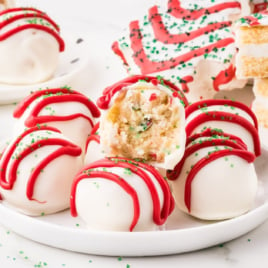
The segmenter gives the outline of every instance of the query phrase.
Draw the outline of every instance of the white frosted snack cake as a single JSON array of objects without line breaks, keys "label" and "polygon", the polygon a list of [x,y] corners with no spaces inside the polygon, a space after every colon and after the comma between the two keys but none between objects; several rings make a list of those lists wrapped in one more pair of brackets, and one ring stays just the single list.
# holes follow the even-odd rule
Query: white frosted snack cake
[{"label": "white frosted snack cake", "polygon": [[242,18],[237,21],[235,25],[236,40],[236,44],[238,49],[238,53],[236,57],[236,73],[237,77],[242,78],[260,78],[268,76],[268,40],[267,36],[268,28],[268,11],[262,11]]},{"label": "white frosted snack cake", "polygon": [[223,132],[219,132],[211,131],[210,134],[207,130],[199,135],[188,136],[187,145],[183,159],[179,162],[173,170],[167,173],[167,176],[170,181],[175,201],[179,209],[195,217],[205,220],[221,220],[235,217],[243,214],[253,208],[258,186],[258,180],[253,162],[255,158],[254,154],[246,150],[245,144],[239,139],[232,135],[230,136]]},{"label": "white frosted snack cake", "polygon": [[102,96],[97,100],[97,104],[102,110],[102,114],[100,120],[100,127],[99,131],[101,148],[105,156],[120,156],[135,159],[141,159],[155,166],[166,169],[172,169],[182,156],[184,151],[185,141],[185,107],[188,103],[182,92],[173,84],[159,77],[140,76],[138,75],[124,79],[105,89]]},{"label": "white frosted snack cake", "polygon": [[18,104],[13,113],[13,116],[18,119],[15,123],[14,129],[16,133],[33,126],[45,124],[59,129],[62,133],[85,151],[86,140],[94,125],[96,119],[101,115],[99,110],[93,101],[84,95],[66,86],[61,88],[54,88],[39,90],[34,92],[25,98]]},{"label": "white frosted snack cake", "polygon": [[213,1],[186,1],[170,0],[166,6],[154,6],[150,8],[143,18],[139,20],[131,21],[123,36],[113,43],[112,49],[121,59],[129,74],[160,75],[174,83],[183,90],[190,102],[195,101],[200,99],[211,98],[221,89],[227,89],[240,88],[244,87],[246,80],[237,80],[235,73],[235,57],[236,53],[235,38],[231,27],[233,23],[231,17],[240,16],[244,14],[249,14],[249,5],[248,1],[226,1],[219,0]]},{"label": "white frosted snack cake", "polygon": [[70,205],[72,216],[79,216],[86,224],[89,229],[105,231],[150,231],[155,230],[164,225],[168,217],[174,209],[174,201],[168,185],[166,181],[155,168],[144,163],[125,158],[116,157],[103,159],[92,163],[84,167],[76,176],[73,183],[71,194],[71,205]]},{"label": "white frosted snack cake", "polygon": [[0,56],[1,60],[0,71],[0,83],[16,85],[29,84],[33,84],[45,81],[52,77],[58,65],[59,59],[59,53],[63,51],[65,46],[64,41],[60,35],[60,28],[46,13],[34,8],[13,8],[4,10],[0,12]]},{"label": "white frosted snack cake", "polygon": [[83,164],[81,154],[81,148],[71,142],[67,139],[55,128],[41,126],[28,129],[12,140],[2,153],[0,164],[0,194],[4,202],[19,211],[25,214],[35,216],[40,216],[46,214],[55,213],[69,207],[69,201],[72,181],[76,173],[81,169]]}]

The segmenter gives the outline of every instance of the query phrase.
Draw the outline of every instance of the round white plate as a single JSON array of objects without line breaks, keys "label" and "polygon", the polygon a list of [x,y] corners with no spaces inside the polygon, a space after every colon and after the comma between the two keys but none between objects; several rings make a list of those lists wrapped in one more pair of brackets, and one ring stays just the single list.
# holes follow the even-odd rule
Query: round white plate
[{"label": "round white plate", "polygon": [[83,223],[78,218],[74,218],[70,216],[69,210],[52,215],[37,217],[30,217],[19,213],[3,204],[0,205],[0,223],[17,233],[32,240],[51,246],[67,250],[100,255],[121,256],[147,256],[172,254],[192,251],[220,244],[238,237],[250,231],[265,221],[268,217],[268,167],[266,164],[268,156],[268,152],[264,149],[262,156],[257,159],[255,164],[259,180],[259,189],[254,208],[249,212],[241,216],[229,220],[214,222],[200,221],[176,210],[174,212],[168,220],[165,230],[154,231],[150,232],[109,232],[93,231],[86,229]]},{"label": "round white plate", "polygon": [[[0,223],[17,233],[27,238],[53,247],[85,253],[116,256],[152,256],[188,252],[220,244],[243,235],[258,226],[268,218],[268,168],[266,164],[268,157],[268,152],[263,149],[263,154],[255,163],[260,183],[258,194],[254,208],[246,214],[230,220],[215,222],[206,222],[195,219],[177,210],[176,209],[167,222],[165,230],[149,232],[104,232],[87,230],[80,218],[72,218],[68,210],[57,214],[40,217],[30,217],[19,213],[0,202]],[[117,27],[98,24],[98,28],[94,28],[96,24],[75,23],[71,32],[77,32],[77,28],[82,30],[88,34],[73,37],[67,42],[66,57],[61,66],[66,67],[72,79],[76,76],[75,70],[80,69],[69,63],[75,59],[75,64],[81,64],[89,59],[89,64],[83,79],[78,79],[85,86],[78,87],[72,86],[75,90],[79,90],[95,99],[106,86],[111,84],[126,76],[121,63],[110,51],[110,43],[121,30]],[[15,95],[19,99],[27,95],[32,89],[4,88],[0,87],[0,103],[15,101]],[[0,116],[2,125],[11,127],[13,123],[11,114],[15,106],[0,106]],[[1,139],[9,137],[10,127],[4,127],[0,134]],[[54,80],[61,79],[67,75],[59,76]],[[85,42],[76,42],[81,37]],[[85,45],[88,49],[82,49],[80,45]],[[83,58],[77,62],[78,55]],[[71,85],[65,79],[64,83]],[[59,70],[58,74],[65,74]],[[68,24],[67,29],[71,29]]]},{"label": "round white plate", "polygon": [[65,49],[60,55],[59,63],[54,75],[51,79],[41,83],[30,85],[16,85],[0,84],[0,104],[6,104],[16,102],[22,99],[27,96],[33,91],[40,89],[48,88],[61,87],[67,85],[73,87],[77,89],[79,81],[79,76],[87,66],[89,59],[89,52],[88,54],[89,46],[89,41],[86,36],[78,35],[74,33],[64,32],[63,31],[62,36],[65,41]]}]

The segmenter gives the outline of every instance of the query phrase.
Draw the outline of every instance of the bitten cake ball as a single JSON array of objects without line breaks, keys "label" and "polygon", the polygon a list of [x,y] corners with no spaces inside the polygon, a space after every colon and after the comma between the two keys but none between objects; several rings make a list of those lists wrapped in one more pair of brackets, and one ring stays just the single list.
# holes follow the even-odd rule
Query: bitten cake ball
[{"label": "bitten cake ball", "polygon": [[160,78],[141,76],[135,76],[125,79],[105,89],[102,96],[98,99],[97,103],[103,111],[100,121],[100,128],[99,132],[100,138],[100,143],[103,151],[106,156],[120,156],[135,159],[140,159],[159,167],[169,169],[173,168],[183,155],[185,143],[185,105],[187,105],[187,101],[181,91],[171,83]]},{"label": "bitten cake ball", "polygon": [[41,90],[34,92],[20,102],[13,112],[13,116],[18,119],[15,125],[15,131],[20,132],[27,128],[44,124],[57,128],[67,137],[72,140],[75,144],[79,145],[84,152],[88,135],[95,123],[95,119],[100,116],[100,112],[94,102],[84,95],[67,87],[63,87],[61,88],[57,88]]},{"label": "bitten cake ball", "polygon": [[1,60],[0,71],[0,83],[13,84],[13,85],[24,84],[33,84],[45,81],[52,77],[58,65],[59,57],[59,52],[64,51],[64,42],[61,36],[59,27],[48,15],[41,11],[33,8],[11,8],[0,12],[0,56]]},{"label": "bitten cake ball", "polygon": [[173,171],[167,173],[172,188],[176,203],[179,209],[195,217],[206,220],[221,220],[239,216],[253,208],[258,186],[258,181],[253,162],[255,158],[254,154],[244,149],[245,145],[238,140],[223,133],[215,135],[212,131],[211,138],[207,135],[193,137],[189,137],[183,159],[177,165]]},{"label": "bitten cake ball", "polygon": [[36,216],[53,213],[63,210],[69,207],[69,200],[72,182],[76,174],[82,167],[81,148],[72,143],[68,140],[56,129],[49,127],[35,127],[29,129],[22,133],[17,138],[13,139],[3,152],[0,163],[0,191],[2,200],[24,214]]},{"label": "bitten cake ball", "polygon": [[106,231],[147,231],[154,230],[165,223],[168,217],[174,209],[174,201],[167,183],[157,170],[147,164],[124,158],[107,158],[95,162],[88,165],[79,172],[74,181],[71,194],[71,211],[72,215],[81,217],[85,222],[88,228]]}]

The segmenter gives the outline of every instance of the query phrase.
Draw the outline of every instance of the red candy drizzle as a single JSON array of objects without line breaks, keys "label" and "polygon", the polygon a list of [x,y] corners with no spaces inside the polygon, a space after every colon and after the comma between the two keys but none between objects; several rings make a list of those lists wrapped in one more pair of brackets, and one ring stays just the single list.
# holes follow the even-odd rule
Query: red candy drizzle
[{"label": "red candy drizzle", "polygon": [[20,118],[32,102],[33,102],[40,97],[40,101],[35,105],[27,119],[25,121],[25,125],[28,127],[32,127],[36,125],[50,122],[55,121],[66,121],[78,118],[80,117],[86,119],[92,127],[94,125],[92,119],[84,114],[78,113],[63,116],[51,115],[39,115],[40,111],[48,105],[55,103],[74,102],[79,102],[87,107],[93,117],[100,117],[100,112],[94,103],[81,93],[65,88],[56,88],[54,89],[48,89],[34,92],[23,100],[16,108],[13,113],[14,118]]},{"label": "red candy drizzle", "polygon": [[[34,127],[27,130],[14,141],[9,149],[5,151],[3,157],[2,155],[0,170],[0,185],[3,189],[8,190],[12,190],[13,186],[17,179],[17,172],[19,165],[24,158],[38,150],[41,147],[53,145],[57,145],[62,146],[50,154],[43,159],[34,169],[28,179],[26,190],[26,195],[29,200],[33,200],[38,201],[33,198],[34,190],[35,185],[39,175],[45,167],[55,159],[63,155],[78,156],[81,154],[81,148],[66,140],[58,138],[46,138],[39,140],[34,141],[17,155],[14,159],[13,155],[18,145],[26,136],[30,135],[34,132],[41,131],[60,132],[56,129],[51,127],[42,126],[38,127]],[[9,164],[9,171],[7,171]]]},{"label": "red candy drizzle", "polygon": [[230,150],[228,149],[224,149],[226,150],[222,150],[211,153],[209,156],[203,158],[196,163],[189,173],[186,180],[184,198],[185,204],[189,212],[191,211],[191,185],[197,173],[203,168],[210,163],[220,158],[221,158],[232,155],[242,158],[249,163],[253,163],[255,159],[255,156],[251,152],[243,150],[237,149],[239,150],[235,149]]},{"label": "red candy drizzle", "polygon": [[230,2],[226,3],[223,3],[212,5],[206,8],[203,8],[194,10],[190,10],[182,8],[181,5],[180,0],[169,0],[168,3],[168,12],[177,18],[191,20],[195,20],[205,15],[206,15],[219,12],[228,9],[233,8],[237,8],[241,9],[241,4],[237,1]]},{"label": "red candy drizzle", "polygon": [[[37,9],[33,8],[14,8],[8,9],[0,12],[0,16],[10,16],[5,20],[0,23],[0,30],[3,30],[5,26],[7,26],[14,22],[22,19],[26,20],[26,24],[20,25],[19,24],[16,28],[12,28],[1,34],[0,35],[0,42],[19,32],[29,29],[34,29],[44,31],[51,35],[56,39],[59,44],[59,51],[62,52],[65,48],[65,44],[63,40],[59,34],[60,30],[57,24],[48,16],[43,12]],[[47,26],[44,23],[40,24],[34,22],[38,19],[43,20],[49,23],[54,29]],[[24,12],[21,14],[13,14],[17,12]]]},{"label": "red candy drizzle", "polygon": [[[184,201],[187,208],[190,213],[191,210],[191,186],[194,179],[197,173],[203,168],[210,163],[218,159],[223,158],[227,156],[233,155],[242,158],[249,163],[253,163],[255,159],[255,155],[252,153],[246,150],[245,144],[237,137],[231,135],[229,140],[225,138],[229,135],[225,133],[218,133],[222,135],[222,138],[214,137],[215,131],[207,130],[202,133],[198,134],[188,137],[187,142],[188,146],[185,151],[185,153],[181,161],[175,166],[174,170],[167,172],[167,176],[169,180],[174,180],[179,179],[184,164],[187,158],[191,155],[197,153],[200,149],[207,148],[212,148],[210,153],[200,159],[200,160],[193,164],[191,169],[186,178],[184,194]],[[203,140],[201,143],[197,138],[205,137],[209,137],[209,133],[212,135],[210,139]],[[224,149],[219,149],[218,146],[224,146]]]},{"label": "red candy drizzle", "polygon": [[[128,86],[130,86],[140,81],[150,82],[155,85],[159,84],[165,86],[170,89],[173,93],[173,97],[179,98],[184,105],[184,106],[188,106],[188,102],[182,91],[179,88],[169,81],[164,79],[160,77],[147,76],[143,75],[136,75],[134,76],[128,77],[104,89],[102,96],[98,98],[97,103],[98,107],[101,109],[108,109],[109,107],[110,102],[113,96],[124,88]],[[189,77],[186,79],[189,80]]]},{"label": "red candy drizzle", "polygon": [[[129,229],[131,231],[133,230],[138,222],[140,214],[140,205],[138,197],[136,192],[132,186],[122,178],[116,174],[111,172],[108,168],[116,167],[130,170],[132,173],[136,174],[139,178],[143,180],[147,186],[150,192],[152,198],[153,206],[153,221],[158,225],[162,225],[173,210],[174,208],[174,200],[172,196],[168,185],[162,176],[152,167],[146,164],[125,158],[119,157],[115,157],[100,160],[86,166],[77,176],[74,181],[71,192],[70,204],[72,216],[77,216],[76,206],[75,202],[77,186],[81,180],[87,179],[98,178],[103,178],[112,181],[117,184],[125,191],[130,195],[133,201],[133,206],[134,214],[131,225]],[[144,170],[148,171],[156,179],[160,186],[163,192],[164,198],[164,202],[161,209],[160,202],[157,191],[151,178]],[[103,171],[95,170],[97,168],[103,168],[108,169],[107,171]]]}]

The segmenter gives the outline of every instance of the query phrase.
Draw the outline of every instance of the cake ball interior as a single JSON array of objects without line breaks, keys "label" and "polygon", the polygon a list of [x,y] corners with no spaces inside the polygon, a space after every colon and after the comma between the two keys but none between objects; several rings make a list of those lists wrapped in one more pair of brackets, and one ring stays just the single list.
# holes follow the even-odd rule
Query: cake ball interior
[{"label": "cake ball interior", "polygon": [[113,104],[107,113],[105,119],[108,127],[105,126],[105,131],[108,138],[108,144],[110,144],[110,154],[132,158],[142,159],[148,161],[163,162],[166,155],[170,154],[180,146],[180,122],[181,114],[179,106],[167,92],[160,90],[153,85],[137,85],[134,87],[120,91]]}]

